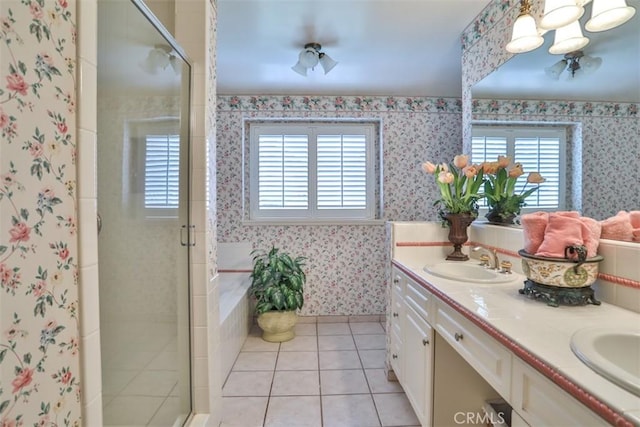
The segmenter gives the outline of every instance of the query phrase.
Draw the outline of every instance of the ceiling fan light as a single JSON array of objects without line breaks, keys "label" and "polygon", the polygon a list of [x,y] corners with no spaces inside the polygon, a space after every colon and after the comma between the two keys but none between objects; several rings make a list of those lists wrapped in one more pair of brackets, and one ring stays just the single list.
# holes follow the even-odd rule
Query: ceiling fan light
[{"label": "ceiling fan light", "polygon": [[633,17],[636,11],[633,7],[627,5],[625,0],[593,0],[591,19],[585,24],[585,29],[591,32],[596,32],[608,30],[616,27],[624,23]]},{"label": "ceiling fan light", "polygon": [[538,32],[535,20],[529,13],[519,15],[514,24],[511,41],[506,46],[506,50],[511,53],[524,53],[535,49],[542,45],[544,41],[543,37]]},{"label": "ceiling fan light", "polygon": [[324,53],[320,55],[319,62],[323,69],[325,74],[326,74],[334,68],[338,63],[338,62],[334,60],[328,55]]},{"label": "ceiling fan light", "polygon": [[292,68],[292,70],[301,75],[305,77],[307,76],[307,68],[305,67],[298,61]]},{"label": "ceiling fan light", "polygon": [[567,65],[567,60],[565,59],[561,59],[553,65],[549,67],[545,68],[545,74],[549,77],[555,80],[559,80],[559,78],[562,73],[565,69]]},{"label": "ceiling fan light", "polygon": [[578,20],[566,26],[556,29],[555,32],[554,44],[549,49],[549,53],[554,54],[564,54],[579,50],[589,43],[589,39],[583,36]]},{"label": "ceiling fan light", "polygon": [[300,52],[299,57],[299,63],[303,66],[307,68],[311,68],[315,67],[318,63],[319,55],[317,51],[311,48],[306,48]]},{"label": "ceiling fan light", "polygon": [[576,0],[545,0],[544,14],[540,21],[540,27],[547,30],[556,29],[578,20],[584,14],[584,8],[577,4]]},{"label": "ceiling fan light", "polygon": [[601,66],[602,62],[602,58],[598,57],[593,57],[585,55],[580,61],[581,69],[583,69],[585,74],[590,74],[594,72]]}]

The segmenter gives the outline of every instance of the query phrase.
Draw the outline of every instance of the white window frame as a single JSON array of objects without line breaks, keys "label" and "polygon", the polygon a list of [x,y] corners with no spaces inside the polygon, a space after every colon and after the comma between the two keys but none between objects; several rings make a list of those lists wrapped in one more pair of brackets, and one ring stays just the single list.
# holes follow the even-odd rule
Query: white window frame
[{"label": "white window frame", "polygon": [[[544,138],[558,138],[559,142],[558,163],[559,161],[558,178],[558,206],[554,207],[547,207],[529,206],[522,208],[521,213],[525,213],[539,211],[549,211],[564,210],[566,205],[566,193],[567,189],[566,170],[566,153],[567,149],[566,140],[566,127],[562,126],[551,126],[547,125],[535,126],[517,126],[513,125],[503,126],[495,126],[479,124],[472,124],[472,137],[502,137],[507,139],[507,152],[503,154],[510,158],[514,162],[518,162],[514,155],[515,151],[515,138],[535,137]],[[482,199],[480,206],[480,213],[483,214],[487,212],[486,202]],[[479,163],[479,161],[471,158],[472,163]],[[529,171],[525,170],[525,178]],[[486,161],[492,161],[490,158]]]},{"label": "white window frame", "polygon": [[[375,138],[376,127],[374,123],[331,122],[327,123],[317,122],[281,121],[276,123],[264,122],[256,123],[249,122],[249,220],[259,222],[275,221],[312,223],[316,222],[331,221],[345,222],[375,220],[376,204],[375,198],[376,194],[375,163],[376,159]],[[279,135],[308,135],[308,209],[259,209],[258,198],[259,194],[258,185],[258,146],[259,136],[264,134]],[[364,209],[317,209],[317,166],[316,137],[323,134],[327,135],[365,135],[366,177],[366,202]]]},{"label": "white window frame", "polygon": [[[138,177],[135,184],[137,188],[136,192],[141,193],[138,199],[139,210],[146,220],[173,220],[179,218],[179,202],[177,207],[147,207],[146,202],[146,188],[147,184],[146,165],[148,135],[166,135],[167,137],[177,135],[178,139],[178,143],[179,156],[183,155],[181,144],[181,137],[179,120],[174,118],[163,118],[161,119],[155,119],[130,122],[130,126],[132,131],[131,135],[135,138],[136,144],[134,145],[137,152],[136,158],[138,163],[135,167],[137,171]],[[181,191],[180,184],[180,169],[177,180],[179,192]]]}]

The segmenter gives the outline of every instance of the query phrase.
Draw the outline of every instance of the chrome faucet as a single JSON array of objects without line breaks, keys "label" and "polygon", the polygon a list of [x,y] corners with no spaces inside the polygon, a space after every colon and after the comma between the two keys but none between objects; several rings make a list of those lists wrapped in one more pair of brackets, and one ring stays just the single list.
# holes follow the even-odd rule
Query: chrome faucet
[{"label": "chrome faucet", "polygon": [[477,246],[472,249],[473,252],[477,252],[480,251],[484,252],[489,256],[489,260],[491,261],[490,267],[495,270],[499,270],[500,268],[500,262],[497,253],[498,252],[494,249],[489,249],[481,246]]}]

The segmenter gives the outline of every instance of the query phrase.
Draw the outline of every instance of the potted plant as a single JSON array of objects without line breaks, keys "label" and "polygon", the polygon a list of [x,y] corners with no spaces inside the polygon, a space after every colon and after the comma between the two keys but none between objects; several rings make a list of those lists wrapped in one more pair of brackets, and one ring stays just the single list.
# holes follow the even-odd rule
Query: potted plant
[{"label": "potted plant", "polygon": [[430,162],[423,163],[422,167],[424,171],[434,176],[440,192],[441,198],[435,201],[434,205],[438,207],[438,213],[440,217],[450,228],[448,237],[450,242],[454,244],[454,251],[447,256],[446,260],[463,261],[468,260],[468,256],[461,251],[461,247],[468,239],[467,228],[478,215],[478,205],[477,201],[484,196],[479,192],[483,182],[483,170],[478,166],[470,164],[467,155],[457,155],[451,164],[444,163],[436,165]]},{"label": "potted plant", "polygon": [[[516,185],[518,178],[524,174],[523,168],[520,163],[511,164],[511,160],[507,157],[503,156],[499,156],[497,161],[483,163],[481,167],[485,175],[484,193],[487,201],[488,208],[488,212],[485,216],[491,222],[502,224],[513,224],[516,216],[520,214],[522,207],[526,206],[525,199],[538,189],[539,185],[546,180],[537,172],[530,172],[527,177],[526,182],[519,194],[516,191]],[[529,183],[538,185],[527,190],[526,188]]]},{"label": "potted plant", "polygon": [[262,338],[267,341],[274,342],[283,342],[294,338],[294,327],[297,321],[297,315],[296,310],[304,305],[303,289],[306,279],[303,269],[305,257],[292,257],[287,253],[274,246],[268,251],[257,249],[252,252],[253,258],[253,269],[251,275],[252,282],[249,293],[256,298],[255,311],[257,315],[257,321],[263,332]]}]

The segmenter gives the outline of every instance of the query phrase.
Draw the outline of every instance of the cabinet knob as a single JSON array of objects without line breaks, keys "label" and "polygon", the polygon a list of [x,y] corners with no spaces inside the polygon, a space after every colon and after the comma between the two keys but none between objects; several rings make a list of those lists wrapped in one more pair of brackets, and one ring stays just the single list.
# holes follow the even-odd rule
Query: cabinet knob
[{"label": "cabinet knob", "polygon": [[461,341],[463,338],[463,334],[461,333],[456,333],[455,332],[454,337],[456,341]]},{"label": "cabinet knob", "polygon": [[395,277],[393,280],[393,283],[396,284],[400,282],[400,281],[399,277]]},{"label": "cabinet knob", "polygon": [[400,315],[396,312],[393,312],[392,316],[396,318]]},{"label": "cabinet knob", "polygon": [[422,342],[423,344],[423,346],[425,346],[429,344],[429,340],[427,338],[423,338]]},{"label": "cabinet knob", "polygon": [[397,359],[398,357],[398,355],[397,354],[393,354],[392,357],[393,359]]}]

